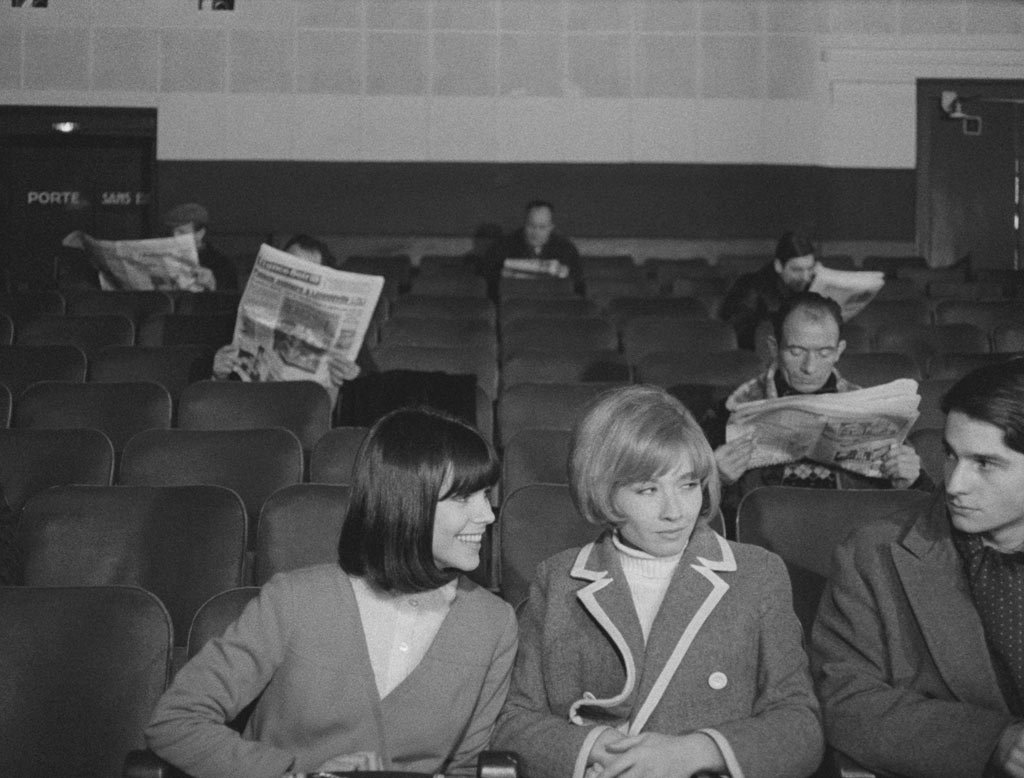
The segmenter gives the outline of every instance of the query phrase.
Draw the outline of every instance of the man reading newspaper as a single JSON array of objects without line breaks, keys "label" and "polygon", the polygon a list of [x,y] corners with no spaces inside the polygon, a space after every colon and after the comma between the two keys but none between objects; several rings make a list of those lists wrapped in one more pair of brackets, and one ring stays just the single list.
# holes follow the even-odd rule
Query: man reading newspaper
[{"label": "man reading newspaper", "polygon": [[334,405],[342,382],[357,377],[361,368],[355,363],[383,286],[383,277],[334,270],[321,264],[325,250],[319,242],[305,236],[297,236],[281,251],[263,244],[240,303],[233,342],[219,349],[214,359],[214,377],[220,379],[234,378],[245,381],[290,380],[314,380],[326,387]]},{"label": "man reading newspaper", "polygon": [[[758,486],[779,485],[820,488],[931,488],[932,482],[922,470],[919,455],[904,439],[917,414],[916,382],[895,382],[894,386],[858,393],[859,387],[844,379],[835,368],[846,346],[839,336],[842,319],[838,302],[806,290],[793,296],[774,319],[774,333],[770,340],[775,359],[766,372],[741,385],[725,400],[724,409],[706,424],[713,446],[722,481],[738,498]],[[788,402],[778,409],[759,401],[852,393],[849,398],[815,398],[813,403]],[[722,444],[725,421],[733,428]],[[823,426],[823,417],[836,423]]]}]

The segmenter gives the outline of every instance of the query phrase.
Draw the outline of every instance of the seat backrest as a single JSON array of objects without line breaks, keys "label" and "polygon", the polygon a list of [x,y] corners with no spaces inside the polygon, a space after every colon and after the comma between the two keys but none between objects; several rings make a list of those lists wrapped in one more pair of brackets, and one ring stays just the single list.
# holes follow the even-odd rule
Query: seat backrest
[{"label": "seat backrest", "polygon": [[0,346],[0,383],[7,385],[14,397],[18,397],[27,386],[38,381],[84,382],[86,377],[87,359],[85,354],[78,346],[66,345],[48,345],[44,346]]},{"label": "seat backrest", "polygon": [[172,623],[166,608],[155,595],[136,587],[97,586],[93,587],[0,587],[0,699],[6,700],[0,722],[0,774],[22,778],[49,778],[53,776],[119,776],[128,751],[144,746],[142,733],[168,680],[171,666]]},{"label": "seat backrest", "polygon": [[524,486],[536,483],[564,484],[568,482],[567,463],[571,434],[568,430],[559,430],[531,428],[519,430],[505,445],[502,460],[502,493],[507,495]]},{"label": "seat backrest", "polygon": [[155,346],[190,345],[197,344],[219,347],[231,342],[234,334],[236,313],[204,313],[188,314],[178,313],[176,314],[156,314],[147,316],[140,324],[137,341],[140,346]]},{"label": "seat backrest", "polygon": [[945,450],[943,444],[944,428],[940,426],[932,426],[915,429],[908,435],[907,442],[914,447],[920,457],[923,468],[936,484],[943,482],[944,476]]},{"label": "seat backrest", "polygon": [[351,491],[350,486],[323,484],[301,484],[280,489],[268,499],[259,518],[256,548],[255,581],[261,585],[276,573],[316,564],[337,562],[340,534],[348,508]]},{"label": "seat backrest", "polygon": [[630,368],[624,356],[615,350],[594,350],[566,352],[531,349],[518,349],[506,361],[501,372],[502,386],[507,388],[519,383],[625,382],[630,381]]},{"label": "seat backrest", "polygon": [[131,319],[122,315],[108,315],[70,316],[41,316],[28,321],[16,330],[15,345],[33,346],[50,345],[67,345],[78,346],[89,358],[101,347],[116,345],[129,346],[135,343],[135,327]]},{"label": "seat backrest", "polygon": [[737,540],[758,545],[778,554],[786,564],[792,581],[795,609],[808,634],[816,612],[818,602],[830,571],[832,551],[859,527],[872,520],[933,499],[931,494],[913,490],[884,489],[880,490],[832,490],[772,486],[754,489],[741,500],[737,515]]},{"label": "seat backrest", "polygon": [[640,269],[631,255],[626,254],[612,255],[592,255],[588,254],[580,256],[580,264],[583,277],[588,281],[596,279],[612,279],[631,278],[635,277]]},{"label": "seat backrest", "polygon": [[117,291],[83,290],[75,293],[67,299],[67,314],[76,316],[93,315],[122,315],[132,320],[137,325],[146,315],[172,312],[173,302],[171,296],[164,291],[152,290]]},{"label": "seat backrest", "polygon": [[656,284],[647,278],[637,269],[627,276],[621,277],[587,277],[585,283],[585,294],[586,298],[594,301],[600,308],[604,309],[615,299],[627,298],[634,299],[638,298],[647,299],[659,297],[660,291]]},{"label": "seat backrest", "polygon": [[12,414],[13,400],[11,391],[4,384],[0,384],[0,427],[5,428],[9,426]]},{"label": "seat backrest", "polygon": [[492,396],[496,395],[498,382],[498,366],[494,345],[474,346],[466,344],[430,347],[423,346],[381,344],[372,349],[373,360],[381,371],[400,370],[410,370],[424,372],[441,372],[457,375],[475,375],[478,384]]},{"label": "seat backrest", "polygon": [[596,303],[579,296],[564,296],[562,297],[547,297],[539,298],[525,297],[503,300],[500,309],[500,318],[503,328],[513,321],[522,318],[534,318],[553,317],[557,318],[574,317],[594,317],[600,315],[600,310]]},{"label": "seat backrest", "polygon": [[594,382],[590,383],[558,384],[518,384],[502,391],[498,400],[498,433],[503,445],[519,430],[528,428],[571,429],[577,418],[594,397],[609,388],[623,384]]},{"label": "seat backrest", "polygon": [[454,345],[463,345],[467,347],[490,348],[496,349],[497,338],[494,326],[487,322],[469,319],[424,318],[396,316],[385,322],[381,329],[380,342],[384,345],[394,345],[440,347],[450,347]]},{"label": "seat backrest", "polygon": [[5,313],[0,313],[0,346],[9,346],[13,344],[14,330],[14,323],[11,317]]},{"label": "seat backrest", "polygon": [[928,269],[927,260],[921,256],[896,256],[870,255],[863,258],[861,266],[863,270],[879,270],[885,272],[887,276],[899,276],[900,271],[906,269]]},{"label": "seat backrest", "polygon": [[211,484],[231,489],[241,498],[248,520],[250,545],[255,539],[255,526],[264,501],[279,488],[301,482],[303,470],[303,456],[300,443],[293,433],[281,428],[246,430],[155,430],[142,433],[130,440],[123,453],[117,483],[128,486],[185,486],[195,484]]},{"label": "seat backrest", "polygon": [[626,322],[622,331],[622,348],[630,364],[636,365],[646,354],[659,351],[672,352],[696,352],[704,354],[736,350],[738,346],[735,329],[727,323],[719,320],[660,316],[637,316]]},{"label": "seat backrest", "polygon": [[909,325],[926,324],[931,323],[931,311],[929,301],[924,296],[905,299],[876,299],[872,301],[852,319],[853,323],[867,330],[872,341],[877,333]]},{"label": "seat backrest", "polygon": [[972,353],[938,353],[930,361],[928,367],[928,377],[934,379],[940,379],[959,378],[977,368],[1006,359],[1008,355],[995,353],[990,354]]},{"label": "seat backrest", "polygon": [[366,426],[335,427],[323,435],[312,450],[309,469],[311,482],[316,483],[348,485],[352,483],[353,470],[357,453],[369,430]]},{"label": "seat backrest", "polygon": [[1024,322],[997,325],[992,332],[992,344],[994,353],[1019,354],[1024,353]]},{"label": "seat backrest", "polygon": [[607,306],[607,313],[621,330],[635,317],[657,317],[691,319],[708,319],[709,310],[706,304],[697,298],[680,296],[665,298],[620,297],[610,300]]},{"label": "seat backrest", "polygon": [[973,324],[985,332],[990,334],[999,324],[1024,323],[1024,308],[1019,301],[973,301],[948,299],[937,302],[935,306],[935,321],[940,324],[968,323]]},{"label": "seat backrest", "polygon": [[502,302],[515,298],[559,298],[574,295],[574,281],[570,278],[538,278],[534,279],[508,278],[501,278],[499,285],[499,297]]},{"label": "seat backrest", "polygon": [[183,389],[191,383],[211,378],[214,347],[203,345],[185,345],[181,346],[155,346],[107,347],[98,351],[89,365],[89,382],[105,383],[149,381],[158,383],[168,390],[175,405]]},{"label": "seat backrest", "polygon": [[485,322],[493,327],[496,323],[497,315],[494,305],[490,300],[476,296],[439,296],[416,294],[402,295],[394,301],[393,315],[417,318],[443,318],[468,319]]},{"label": "seat backrest", "polygon": [[500,587],[502,596],[515,607],[526,598],[538,563],[563,550],[583,545],[595,539],[601,533],[601,528],[586,521],[577,510],[571,499],[568,486],[564,484],[534,484],[520,488],[507,495],[501,507],[498,525],[500,536]]},{"label": "seat backrest", "polygon": [[21,428],[72,429],[87,428],[98,429],[105,433],[113,445],[115,452],[121,451],[130,438],[144,430],[170,428],[172,408],[171,397],[165,388],[153,382],[99,383],[39,382],[31,385],[24,390],[16,405],[13,426]]},{"label": "seat backrest", "polygon": [[919,406],[920,415],[915,424],[915,428],[930,427],[944,427],[945,417],[940,408],[941,399],[959,379],[953,378],[944,379],[924,379],[918,383],[918,392],[921,398]]},{"label": "seat backrest", "polygon": [[224,487],[201,485],[178,487],[72,486],[57,486],[29,498],[23,509],[19,529],[25,585],[51,586],[92,586],[123,585],[140,586],[157,595],[171,613],[176,644],[184,647],[190,622],[199,606],[217,592],[242,585],[246,533],[244,508],[237,494]]},{"label": "seat backrest", "polygon": [[175,301],[174,312],[178,314],[190,315],[203,314],[236,314],[241,298],[241,293],[234,291],[216,291],[212,292],[175,292]]},{"label": "seat backrest", "polygon": [[760,373],[763,367],[757,354],[751,351],[737,349],[715,353],[712,357],[704,353],[651,352],[645,355],[635,367],[637,381],[667,387],[682,384],[701,384],[719,386],[735,387]]},{"label": "seat backrest", "polygon": [[327,390],[320,384],[310,381],[242,382],[209,380],[190,384],[181,393],[178,412],[178,427],[188,430],[235,430],[283,427],[297,436],[304,451],[310,451],[318,440],[331,426],[331,401]]},{"label": "seat backrest", "polygon": [[210,639],[222,636],[227,627],[238,619],[247,604],[261,591],[258,586],[243,586],[224,591],[214,595],[200,606],[192,620],[187,639],[187,657],[192,658]]},{"label": "seat backrest", "polygon": [[872,350],[879,352],[898,352],[910,355],[924,371],[932,358],[939,353],[986,353],[990,352],[988,335],[976,326],[964,323],[956,324],[906,325],[901,327],[887,328],[875,333]]},{"label": "seat backrest", "polygon": [[30,497],[52,486],[70,484],[111,485],[114,469],[114,449],[106,434],[94,429],[2,429],[0,433],[0,484],[4,498],[16,514]]},{"label": "seat backrest", "polygon": [[411,283],[411,290],[414,294],[435,296],[443,298],[447,296],[472,297],[485,301],[487,297],[487,285],[485,279],[474,275],[454,274],[446,274],[444,275],[431,275],[418,277]]},{"label": "seat backrest", "polygon": [[507,322],[502,330],[501,341],[502,356],[505,361],[525,349],[563,352],[609,350],[618,351],[618,336],[615,328],[610,321],[600,318],[567,317],[563,318],[545,317],[532,319],[522,318]]},{"label": "seat backrest", "polygon": [[7,314],[18,326],[38,316],[61,315],[66,312],[66,301],[62,294],[56,291],[37,291],[29,292],[0,293],[0,312]]},{"label": "seat backrest", "polygon": [[910,355],[904,353],[878,352],[844,354],[838,364],[838,371],[848,380],[862,387],[871,387],[902,378],[922,379],[922,369]]}]

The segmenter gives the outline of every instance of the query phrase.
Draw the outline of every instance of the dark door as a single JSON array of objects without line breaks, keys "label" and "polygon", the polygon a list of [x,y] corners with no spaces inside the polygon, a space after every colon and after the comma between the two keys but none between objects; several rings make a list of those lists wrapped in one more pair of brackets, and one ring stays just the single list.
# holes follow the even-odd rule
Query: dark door
[{"label": "dark door", "polygon": [[[1024,128],[1024,81],[924,80],[918,81],[917,245],[933,266],[947,266],[969,254],[974,268],[1015,268],[1022,261],[1020,239],[1021,206],[1019,193],[1021,139]],[[942,92],[955,92],[959,100],[959,112],[969,118],[951,118],[942,107]]]},{"label": "dark door", "polygon": [[[71,230],[82,230],[100,239],[130,239],[150,237],[155,169],[155,111],[147,110],[153,121],[140,128],[136,109],[125,109],[119,118],[117,109],[68,109],[31,107],[4,109],[4,132],[0,134],[0,193],[7,280],[12,289],[49,287],[56,283],[56,259],[61,253],[61,241]],[[59,132],[52,127],[58,117],[79,120],[76,132]]]}]

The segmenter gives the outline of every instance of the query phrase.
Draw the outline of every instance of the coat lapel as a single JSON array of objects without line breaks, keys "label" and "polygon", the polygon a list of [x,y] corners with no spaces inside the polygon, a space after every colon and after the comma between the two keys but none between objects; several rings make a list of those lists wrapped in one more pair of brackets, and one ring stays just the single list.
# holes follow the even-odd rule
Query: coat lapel
[{"label": "coat lapel", "polygon": [[569,719],[577,724],[585,723],[577,711],[583,706],[610,708],[621,704],[634,693],[638,676],[637,657],[642,659],[644,648],[642,632],[629,590],[614,551],[609,532],[598,540],[580,549],[569,576],[589,583],[576,592],[577,599],[607,635],[622,658],[625,668],[626,679],[622,690],[615,697],[599,699],[587,692],[569,708]]},{"label": "coat lapel", "polygon": [[736,570],[735,559],[726,541],[701,524],[695,530],[667,592],[646,647],[629,589],[615,554],[609,534],[580,550],[569,575],[588,583],[576,592],[578,600],[609,637],[625,663],[626,680],[621,691],[612,698],[598,699],[588,692],[570,707],[569,719],[578,725],[585,722],[578,712],[583,705],[610,708],[623,703],[636,691],[636,703],[629,727],[630,734],[640,732],[659,702],[676,671],[708,618],[730,587],[718,573]]},{"label": "coat lapel", "polygon": [[949,520],[940,494],[929,511],[912,526],[901,541],[891,544],[893,561],[932,658],[942,678],[958,699],[992,709],[1007,710],[992,663],[982,624],[973,602],[960,560],[949,534]]},{"label": "coat lapel", "polygon": [[637,699],[641,701],[630,723],[629,732],[634,735],[642,730],[710,615],[729,589],[729,584],[718,573],[736,571],[735,559],[726,541],[705,526],[697,526],[667,592],[653,626],[646,651]]}]

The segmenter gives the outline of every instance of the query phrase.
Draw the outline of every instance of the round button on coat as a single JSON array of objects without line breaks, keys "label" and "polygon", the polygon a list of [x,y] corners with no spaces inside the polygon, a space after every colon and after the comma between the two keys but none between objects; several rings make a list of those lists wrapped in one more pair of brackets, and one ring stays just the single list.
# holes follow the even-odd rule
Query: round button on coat
[{"label": "round button on coat", "polygon": [[727,677],[723,672],[717,671],[711,674],[708,679],[708,683],[711,688],[716,690],[720,690],[726,687],[728,683]]}]

